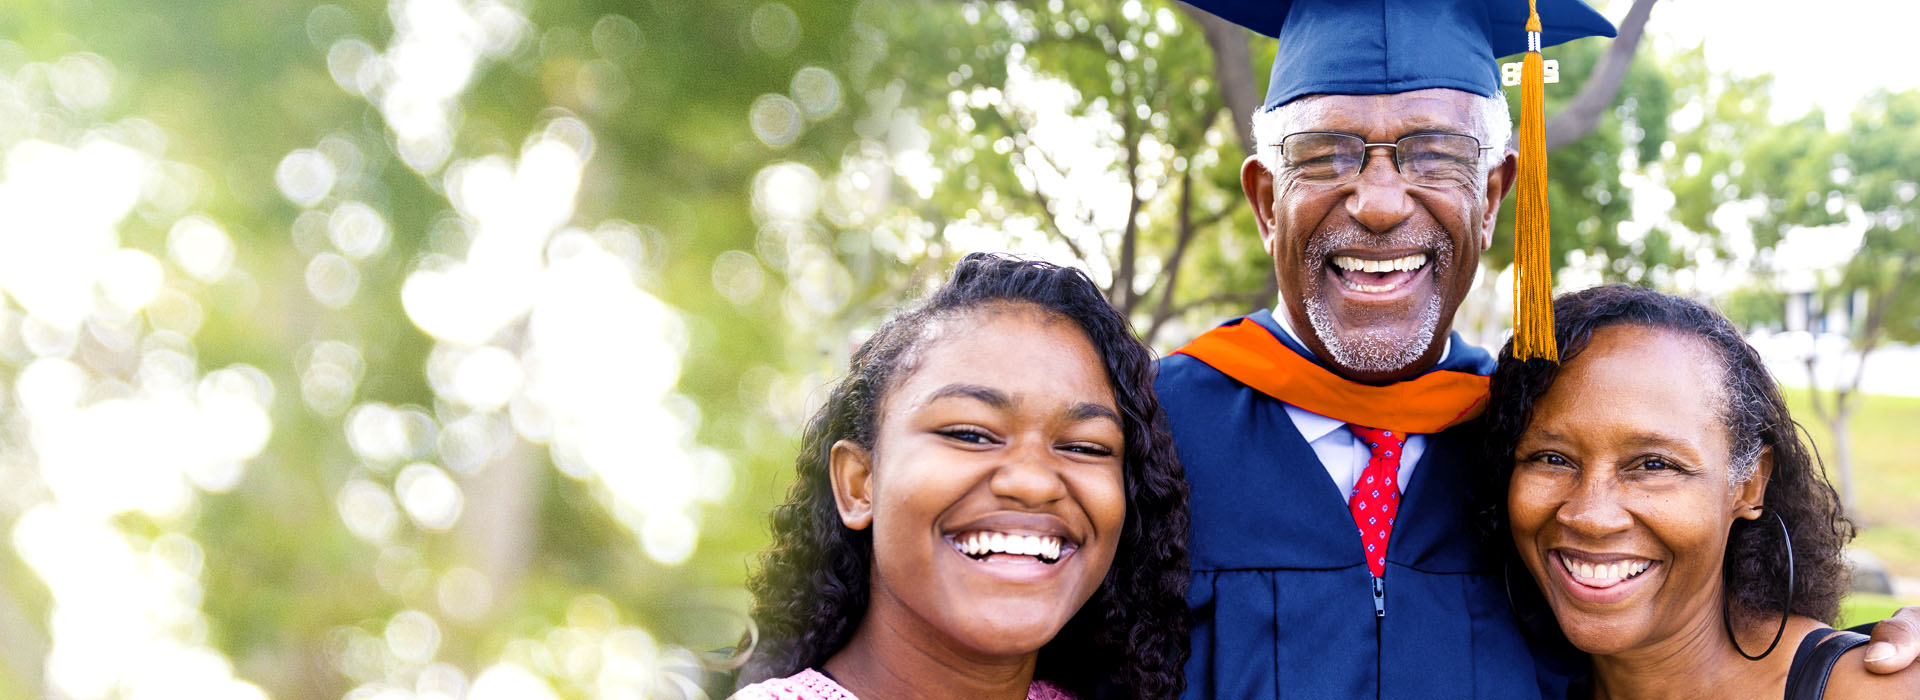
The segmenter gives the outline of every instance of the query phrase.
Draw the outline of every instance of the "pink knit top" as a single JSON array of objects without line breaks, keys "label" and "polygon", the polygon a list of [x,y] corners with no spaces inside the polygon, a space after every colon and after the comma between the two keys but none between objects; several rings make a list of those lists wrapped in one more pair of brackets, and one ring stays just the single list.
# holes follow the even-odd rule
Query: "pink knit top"
[{"label": "pink knit top", "polygon": [[[771,679],[744,687],[731,696],[731,700],[859,700],[854,695],[832,680],[814,669],[809,668],[786,678]],[[1028,689],[1027,700],[1077,700],[1073,695],[1045,681],[1034,681]]]}]

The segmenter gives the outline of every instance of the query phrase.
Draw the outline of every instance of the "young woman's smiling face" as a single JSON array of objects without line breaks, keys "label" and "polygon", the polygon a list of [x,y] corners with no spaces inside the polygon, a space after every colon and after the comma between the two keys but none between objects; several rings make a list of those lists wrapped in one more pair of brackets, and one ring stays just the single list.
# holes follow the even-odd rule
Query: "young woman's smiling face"
[{"label": "young woman's smiling face", "polygon": [[1104,366],[1085,333],[1074,322],[1027,304],[1008,304],[971,311],[934,325],[912,361],[882,399],[871,451],[844,441],[833,449],[833,477],[843,522],[856,529],[872,527],[874,552],[871,598],[863,628],[877,625],[925,650],[939,649],[975,660],[1037,653],[1098,589],[1113,560],[1126,516],[1122,464],[1125,447],[1117,406]]},{"label": "young woman's smiling face", "polygon": [[1550,389],[1533,405],[1532,420],[1516,445],[1508,499],[1511,523],[1520,557],[1540,586],[1570,642],[1593,655],[1607,655],[1684,642],[1701,634],[1720,635],[1721,569],[1733,519],[1757,517],[1768,463],[1763,455],[1757,475],[1736,487],[1730,484],[1730,443],[1723,417],[1723,372],[1702,341],[1668,331],[1625,325],[1595,330],[1585,350],[1563,366]]}]

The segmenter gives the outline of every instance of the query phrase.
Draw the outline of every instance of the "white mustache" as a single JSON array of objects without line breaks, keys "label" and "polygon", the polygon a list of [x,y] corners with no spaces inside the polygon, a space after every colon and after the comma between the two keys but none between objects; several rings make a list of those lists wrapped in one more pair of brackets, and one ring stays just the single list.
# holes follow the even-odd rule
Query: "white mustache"
[{"label": "white mustache", "polygon": [[1356,228],[1343,227],[1338,229],[1314,234],[1307,246],[1308,260],[1324,265],[1326,260],[1334,251],[1344,249],[1395,249],[1416,248],[1435,251],[1436,267],[1445,268],[1451,261],[1452,241],[1449,235],[1439,228],[1399,229],[1387,234],[1376,234]]}]

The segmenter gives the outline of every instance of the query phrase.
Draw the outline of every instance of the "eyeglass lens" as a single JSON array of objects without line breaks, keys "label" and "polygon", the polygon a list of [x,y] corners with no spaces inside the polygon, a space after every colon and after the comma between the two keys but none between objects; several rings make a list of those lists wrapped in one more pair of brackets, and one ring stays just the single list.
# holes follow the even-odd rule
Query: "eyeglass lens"
[{"label": "eyeglass lens", "polygon": [[[1434,186],[1464,185],[1473,181],[1477,169],[1480,147],[1477,139],[1459,134],[1432,133],[1409,135],[1394,143],[1394,165],[1403,178],[1412,184]],[[1366,160],[1366,142],[1351,134],[1324,132],[1304,132],[1288,135],[1281,143],[1286,166],[1293,176],[1303,181],[1321,184],[1342,184],[1358,176]]]}]

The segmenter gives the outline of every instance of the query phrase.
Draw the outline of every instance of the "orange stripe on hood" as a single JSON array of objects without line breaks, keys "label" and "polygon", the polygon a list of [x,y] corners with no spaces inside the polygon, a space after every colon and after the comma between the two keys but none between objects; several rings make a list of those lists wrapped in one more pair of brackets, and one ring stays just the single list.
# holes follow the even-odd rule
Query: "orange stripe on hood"
[{"label": "orange stripe on hood", "polygon": [[1364,384],[1345,379],[1296,353],[1258,324],[1244,319],[1235,324],[1211,329],[1175,352],[1193,357],[1259,392],[1314,413],[1362,426],[1418,434],[1436,433],[1477,417],[1484,411],[1489,393],[1489,377],[1455,371],[1435,371],[1414,379],[1382,386]]}]

